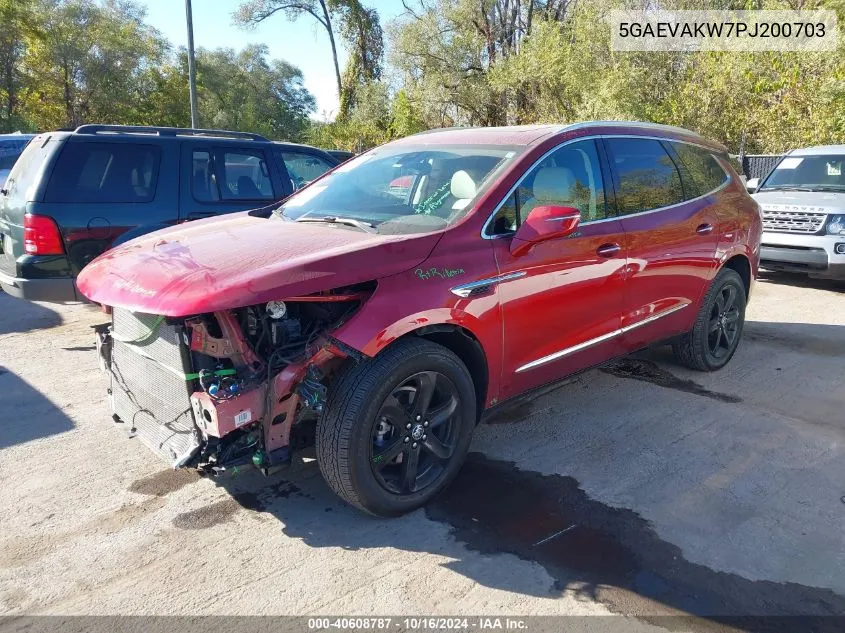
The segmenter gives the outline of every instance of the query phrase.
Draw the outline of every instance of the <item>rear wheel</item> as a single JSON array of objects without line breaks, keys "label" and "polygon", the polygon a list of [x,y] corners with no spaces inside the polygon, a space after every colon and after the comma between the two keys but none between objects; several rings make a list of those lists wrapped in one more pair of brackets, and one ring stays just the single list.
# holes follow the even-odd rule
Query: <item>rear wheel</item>
[{"label": "rear wheel", "polygon": [[715,277],[703,301],[692,330],[686,333],[673,343],[673,351],[677,359],[686,366],[701,371],[714,371],[720,369],[726,365],[737,349],[743,331],[746,303],[746,294],[744,285],[738,273],[731,269],[723,268]]},{"label": "rear wheel", "polygon": [[354,366],[342,375],[332,389],[325,409],[318,423],[316,448],[322,474],[332,489],[348,503],[373,514],[393,517],[408,512],[424,504],[447,485],[459,470],[468,449],[476,417],[475,392],[471,377],[463,362],[448,349],[424,339],[408,339],[399,342],[378,356]]}]

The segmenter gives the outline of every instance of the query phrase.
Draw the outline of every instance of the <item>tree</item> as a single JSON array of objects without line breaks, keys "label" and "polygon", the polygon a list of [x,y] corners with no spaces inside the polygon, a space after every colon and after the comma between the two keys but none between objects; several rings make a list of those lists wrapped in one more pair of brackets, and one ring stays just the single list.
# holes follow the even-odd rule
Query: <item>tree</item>
[{"label": "tree", "polygon": [[34,123],[41,129],[76,126],[86,121],[114,121],[136,119],[138,106],[144,102],[148,87],[144,83],[145,69],[163,62],[168,44],[157,32],[143,22],[144,10],[130,1],[110,0],[101,5],[89,0],[70,0],[63,2],[41,0],[38,10],[41,36],[29,40],[24,66],[27,88],[22,99]]},{"label": "tree", "polygon": [[29,128],[28,122],[18,112],[19,94],[23,86],[23,79],[21,71],[21,62],[25,53],[27,39],[40,36],[34,14],[35,4],[34,0],[0,0],[0,73],[0,98],[3,102],[0,106],[0,131],[10,132],[20,127]]},{"label": "tree", "polygon": [[256,132],[275,139],[300,140],[308,126],[308,116],[315,108],[314,97],[304,88],[301,70],[283,61],[275,60],[271,62],[267,60],[268,50],[266,45],[252,45],[236,53],[233,49],[197,50],[199,108],[202,118],[215,128]]},{"label": "tree", "polygon": [[[357,0],[246,0],[233,15],[235,23],[248,27],[255,26],[280,11],[293,21],[305,16],[313,17],[321,25],[328,35],[332,53],[340,107],[338,116],[342,118],[348,115],[355,102],[358,88],[362,85],[380,79],[383,50],[383,37],[377,10],[365,7]],[[337,27],[351,52],[345,71],[341,75],[336,42],[336,30]]]},{"label": "tree", "polygon": [[235,23],[248,27],[253,27],[275,14],[281,12],[286,15],[289,20],[294,21],[303,16],[311,16],[321,25],[328,35],[332,53],[339,99],[343,92],[341,73],[338,58],[333,22],[329,4],[332,0],[290,0],[245,0],[233,15]]},{"label": "tree", "polygon": [[359,88],[380,79],[384,44],[378,13],[373,9],[368,9],[355,0],[346,0],[338,9],[341,15],[341,32],[350,49],[350,53],[343,79],[343,89],[340,98],[338,118],[346,118],[356,103]]}]

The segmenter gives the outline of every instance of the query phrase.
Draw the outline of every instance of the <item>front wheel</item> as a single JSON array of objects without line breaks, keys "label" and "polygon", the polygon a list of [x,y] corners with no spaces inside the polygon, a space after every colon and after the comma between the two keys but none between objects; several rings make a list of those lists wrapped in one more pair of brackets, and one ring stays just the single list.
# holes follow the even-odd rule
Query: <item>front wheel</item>
[{"label": "front wheel", "polygon": [[743,329],[747,297],[744,284],[738,273],[732,269],[724,268],[715,277],[704,299],[692,329],[673,343],[673,352],[677,359],[686,366],[699,371],[714,371],[720,369],[726,365],[737,349]]},{"label": "front wheel", "polygon": [[423,505],[448,484],[461,467],[469,446],[476,419],[475,389],[467,368],[459,358],[448,349],[427,340],[412,338],[398,342],[378,356],[358,364],[342,374],[330,392],[328,402],[318,422],[316,448],[321,472],[331,488],[348,503],[370,513],[383,516],[401,515]]}]

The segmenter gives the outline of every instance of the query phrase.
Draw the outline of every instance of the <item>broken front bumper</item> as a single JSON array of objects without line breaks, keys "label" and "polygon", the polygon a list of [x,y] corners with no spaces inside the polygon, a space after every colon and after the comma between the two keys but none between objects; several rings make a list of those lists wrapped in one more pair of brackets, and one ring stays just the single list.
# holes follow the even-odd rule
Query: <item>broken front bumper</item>
[{"label": "broken front bumper", "polygon": [[[212,395],[194,368],[195,352],[207,360],[232,358],[249,347],[237,327],[223,328],[230,333],[222,338],[210,338],[204,329],[187,322],[171,322],[162,317],[114,308],[112,325],[97,327],[97,345],[102,367],[110,378],[110,395],[115,420],[143,442],[174,468],[193,464],[215,474],[235,464],[253,463],[264,469],[290,460],[290,430],[303,413],[319,411],[325,398],[325,386],[321,382],[326,372],[337,368],[347,354],[320,337],[299,361],[290,363],[268,379],[262,360],[252,356],[252,368],[212,370],[211,376],[229,375],[238,383],[237,393],[221,397]],[[214,314],[219,322],[231,322],[231,314]]]}]

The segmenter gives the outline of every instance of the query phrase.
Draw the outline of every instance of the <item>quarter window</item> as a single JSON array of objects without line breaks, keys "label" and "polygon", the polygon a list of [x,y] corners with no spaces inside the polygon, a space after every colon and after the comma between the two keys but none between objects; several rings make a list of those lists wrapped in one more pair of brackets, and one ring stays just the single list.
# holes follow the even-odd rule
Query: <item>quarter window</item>
[{"label": "quarter window", "polygon": [[[709,193],[722,186],[726,181],[728,176],[711,152],[703,148],[680,142],[671,142],[672,146],[693,182],[688,184],[685,173],[685,187],[688,199]],[[695,194],[690,195],[691,191]]]},{"label": "quarter window", "polygon": [[294,190],[298,189],[319,177],[334,166],[317,156],[305,153],[297,152],[282,152],[281,156],[291,180]]},{"label": "quarter window", "polygon": [[153,145],[118,143],[68,142],[60,154],[45,195],[45,202],[92,203],[143,203],[152,201],[155,191],[160,162],[160,149]]},{"label": "quarter window", "polygon": [[534,207],[545,205],[574,207],[580,211],[582,223],[606,218],[608,213],[601,170],[595,143],[592,139],[564,145],[531,169],[516,189],[500,208],[492,221],[491,234],[505,234],[515,231]]},{"label": "quarter window", "polygon": [[610,138],[606,141],[619,181],[619,188],[617,198],[620,213],[627,214],[636,213],[673,205],[683,201],[684,195],[679,172],[675,164],[660,142],[656,140],[636,138]]}]

